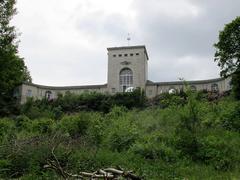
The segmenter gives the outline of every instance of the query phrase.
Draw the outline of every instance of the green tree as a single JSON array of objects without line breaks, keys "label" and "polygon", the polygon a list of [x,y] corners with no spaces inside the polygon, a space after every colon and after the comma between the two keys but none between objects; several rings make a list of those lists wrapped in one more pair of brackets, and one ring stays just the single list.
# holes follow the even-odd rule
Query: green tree
[{"label": "green tree", "polygon": [[0,0],[0,115],[5,115],[9,113],[11,108],[14,103],[14,99],[12,98],[13,94],[14,88],[19,85],[24,81],[31,81],[31,78],[26,66],[25,65],[23,58],[19,57],[18,52],[18,41],[17,39],[18,35],[14,26],[11,25],[10,22],[15,14],[16,14],[16,10],[15,6],[16,0]]},{"label": "green tree", "polygon": [[226,77],[231,75],[232,77],[233,92],[236,98],[240,99],[240,69],[240,17],[236,17],[233,21],[228,24],[226,24],[224,28],[219,34],[219,41],[213,45],[216,47],[215,59],[218,63],[218,65],[221,69],[221,76]]}]

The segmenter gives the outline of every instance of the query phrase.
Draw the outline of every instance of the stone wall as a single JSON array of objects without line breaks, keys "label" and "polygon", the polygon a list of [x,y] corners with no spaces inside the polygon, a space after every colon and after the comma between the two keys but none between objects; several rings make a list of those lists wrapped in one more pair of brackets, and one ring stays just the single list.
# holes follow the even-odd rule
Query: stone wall
[{"label": "stone wall", "polygon": [[44,98],[53,99],[57,98],[58,94],[66,95],[64,94],[67,92],[68,92],[76,94],[80,94],[86,92],[94,92],[107,93],[107,85],[98,85],[78,86],[71,86],[59,87],[49,86],[45,86],[29,83],[23,83],[22,85],[18,87],[20,95],[20,102],[21,104],[25,103],[28,97],[31,97],[35,99],[42,99]]},{"label": "stone wall", "polygon": [[230,84],[231,79],[230,77],[228,78],[221,78],[205,80],[195,81],[188,81],[182,82],[184,81],[168,82],[154,82],[148,81],[146,85],[146,95],[148,98],[152,98],[162,93],[166,93],[170,91],[169,90],[173,89],[179,92],[181,90],[185,89],[185,83],[192,89],[198,91],[202,90],[211,91],[217,91],[220,93],[227,91],[231,89],[231,85]]}]

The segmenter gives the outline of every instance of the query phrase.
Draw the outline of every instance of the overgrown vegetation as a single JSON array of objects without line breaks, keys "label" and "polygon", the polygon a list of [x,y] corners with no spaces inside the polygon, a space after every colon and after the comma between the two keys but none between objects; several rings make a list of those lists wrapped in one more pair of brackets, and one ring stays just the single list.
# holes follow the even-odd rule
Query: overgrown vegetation
[{"label": "overgrown vegetation", "polygon": [[145,92],[140,89],[136,89],[135,91],[127,93],[117,93],[113,95],[99,93],[95,92],[79,94],[75,94],[68,92],[65,95],[59,94],[57,99],[49,100],[45,99],[39,100],[34,101],[33,99],[29,98],[27,102],[21,109],[21,113],[26,115],[30,118],[33,119],[40,116],[43,117],[48,117],[58,119],[65,113],[69,114],[84,111],[94,111],[106,113],[110,111],[114,106],[123,106],[128,109],[139,108],[145,108],[146,104]]},{"label": "overgrown vegetation", "polygon": [[112,97],[98,94],[86,94],[79,96],[70,94],[51,102],[45,100],[37,101],[29,100],[22,108],[21,115],[9,118],[0,118],[0,178],[20,178],[24,179],[43,178],[60,178],[55,172],[44,168],[46,164],[55,158],[52,153],[53,148],[61,167],[66,171],[72,173],[77,173],[81,171],[93,172],[101,168],[118,167],[128,170],[134,170],[134,173],[144,179],[219,179],[240,179],[240,137],[239,133],[240,125],[240,116],[239,101],[234,100],[229,96],[213,101],[209,101],[206,94],[190,92],[179,95],[163,95],[150,103],[143,100],[138,91],[133,93],[119,94]]},{"label": "overgrown vegetation", "polygon": [[[57,173],[65,172],[76,173],[85,171],[90,172],[103,168],[112,167],[134,170],[137,175],[143,179],[240,179],[240,102],[228,97],[220,98],[215,94],[189,92],[177,94],[163,94],[147,102],[144,93],[139,89],[131,93],[120,93],[113,96],[95,93],[76,95],[69,93],[64,96],[60,96],[55,100],[49,101],[45,99],[35,101],[31,98],[20,108],[16,105],[13,95],[13,89],[24,81],[32,81],[22,58],[18,54],[17,34],[14,26],[10,26],[10,21],[16,12],[15,6],[15,0],[1,0],[0,6],[0,117],[0,179],[18,178],[23,179],[60,179]],[[233,90],[235,99],[239,99],[240,80],[239,45],[240,19],[238,16],[234,21],[226,26],[219,36],[219,42],[214,45],[217,49],[215,59],[222,70],[221,75],[232,75]],[[60,169],[55,172],[45,167],[56,163]],[[128,175],[132,175],[130,171]]]}]

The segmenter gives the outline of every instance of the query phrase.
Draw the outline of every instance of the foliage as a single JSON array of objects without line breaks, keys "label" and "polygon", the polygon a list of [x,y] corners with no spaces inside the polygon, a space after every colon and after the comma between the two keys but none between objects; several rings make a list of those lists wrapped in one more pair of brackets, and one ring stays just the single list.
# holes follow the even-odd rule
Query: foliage
[{"label": "foliage", "polygon": [[[70,94],[59,102],[39,101],[30,100],[22,107],[21,116],[0,119],[0,179],[13,178],[30,179],[34,178],[51,179],[59,178],[52,171],[44,169],[44,165],[55,159],[52,153],[53,149],[61,167],[67,172],[76,173],[81,171],[92,172],[98,169],[111,167],[135,170],[134,174],[146,179],[240,179],[240,160],[239,156],[240,150],[239,117],[239,102],[230,97],[226,97],[209,102],[204,94],[189,91],[184,96],[184,103],[177,101],[164,107],[159,104],[144,109],[125,106],[117,106],[111,103],[111,108],[106,112],[100,111],[98,104],[87,100],[94,99],[103,98],[107,97],[107,101],[113,97],[93,94],[94,98],[87,94],[83,95],[86,101],[75,100],[78,96]],[[74,108],[75,104],[88,103],[88,109],[71,111],[67,103]],[[167,96],[166,102],[171,102]],[[97,108],[98,112],[90,108]],[[57,112],[61,114],[56,116]]]},{"label": "foliage", "polygon": [[145,159],[156,160],[160,159],[166,162],[174,162],[177,160],[178,156],[178,151],[167,142],[165,137],[160,133],[156,132],[156,133],[151,134],[141,138],[141,139],[132,146],[131,151],[132,151],[136,154],[138,154],[145,158]]},{"label": "foliage", "polygon": [[110,131],[107,131],[106,138],[106,143],[107,145],[111,150],[120,152],[128,149],[133,145],[136,140],[138,136],[138,132],[136,127],[133,125],[129,125],[129,121],[126,121],[125,118],[120,118],[116,121],[112,122],[112,127]]},{"label": "foliage", "polygon": [[63,118],[59,124],[59,125],[61,129],[64,133],[68,133],[69,134],[71,138],[78,138],[83,136],[87,134],[86,133],[88,129],[90,126],[91,120],[90,122],[89,114],[83,113],[81,115],[77,116],[69,116],[63,117]]},{"label": "foliage", "polygon": [[203,161],[208,164],[212,164],[216,170],[228,170],[232,168],[238,163],[239,163],[239,151],[232,147],[235,146],[236,142],[233,142],[237,140],[234,136],[236,136],[236,134],[231,132],[224,132],[224,134],[225,135],[221,137],[216,133],[223,133],[223,132],[219,132],[215,131],[214,133],[201,137],[199,141],[199,150],[197,155],[199,159]]},{"label": "foliage", "polygon": [[15,131],[15,125],[13,121],[7,118],[2,118],[4,119],[0,119],[0,142],[3,142],[11,140],[13,137],[14,139]]},{"label": "foliage", "polygon": [[215,48],[217,49],[215,55],[215,62],[216,60],[221,69],[221,76],[227,76],[232,75],[232,79],[233,91],[237,99],[240,99],[239,91],[240,87],[240,83],[239,79],[240,75],[240,38],[239,40],[240,34],[240,17],[236,17],[233,21],[225,25],[224,29],[219,33],[219,40],[218,42],[214,44]]},{"label": "foliage", "polygon": [[232,86],[232,92],[234,96],[237,100],[240,100],[240,92],[239,94],[240,90],[240,67],[233,73],[231,82]]},{"label": "foliage", "polygon": [[215,61],[218,61],[218,65],[220,66],[221,70],[221,75],[225,76],[234,73],[238,68],[239,70],[240,60],[240,38],[239,40],[240,32],[240,17],[236,17],[231,23],[225,25],[224,29],[219,33],[219,42],[213,45],[215,46],[217,50],[215,54]]},{"label": "foliage", "polygon": [[196,95],[198,95],[194,92],[188,91],[188,102],[186,106],[184,107],[182,112],[180,116],[180,121],[178,126],[176,130],[176,144],[177,148],[181,150],[184,154],[190,155],[193,159],[195,156],[198,151],[197,132],[197,130],[198,132],[200,127],[199,125],[200,121],[199,116],[199,111],[198,104],[196,99]]},{"label": "foliage", "polygon": [[15,99],[12,97],[13,95],[14,88],[19,85],[24,81],[31,81],[31,78],[24,63],[23,58],[19,57],[18,52],[18,47],[17,34],[14,26],[11,25],[10,22],[12,18],[16,13],[15,4],[15,0],[2,0],[0,3],[0,65],[1,63],[0,70],[0,115],[6,115],[14,113],[15,107]]},{"label": "foliage", "polygon": [[156,105],[162,108],[166,108],[170,106],[184,106],[182,105],[186,104],[186,94],[181,92],[182,93],[175,93],[171,94],[167,93],[163,93],[157,96],[153,99],[150,99],[149,102],[150,104],[155,105]]},{"label": "foliage", "polygon": [[[227,105],[225,108],[226,103],[221,104],[221,109],[218,110],[222,110],[219,114],[219,124],[224,128],[228,130],[239,132],[240,132],[240,102],[235,102],[237,103],[227,103]],[[223,106],[225,107],[222,107]]]},{"label": "foliage", "polygon": [[56,119],[60,119],[64,113],[74,113],[82,111],[97,111],[107,113],[115,106],[122,106],[128,109],[141,108],[145,107],[146,98],[144,92],[139,89],[134,90],[136,91],[124,93],[119,93],[112,95],[105,94],[93,92],[80,94],[79,95],[68,92],[64,95],[59,95],[58,98],[52,101],[48,101],[47,99],[38,100],[34,101],[33,98],[29,98],[25,104],[21,108],[21,114],[24,114],[31,119],[46,117]]}]

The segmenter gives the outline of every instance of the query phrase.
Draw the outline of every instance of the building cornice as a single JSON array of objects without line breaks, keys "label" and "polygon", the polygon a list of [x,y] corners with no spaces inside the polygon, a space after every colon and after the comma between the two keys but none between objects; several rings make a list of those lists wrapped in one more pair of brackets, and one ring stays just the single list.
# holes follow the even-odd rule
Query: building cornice
[{"label": "building cornice", "polygon": [[108,51],[115,50],[119,50],[134,49],[144,49],[144,51],[147,57],[147,61],[149,58],[146,47],[145,45],[138,45],[136,46],[127,46],[115,47],[111,47],[107,48]]},{"label": "building cornice", "polygon": [[204,84],[213,83],[225,80],[225,78],[216,78],[214,79],[201,80],[189,81],[179,81],[163,82],[153,82],[149,80],[147,81],[146,85],[183,85],[185,83],[192,85],[197,84]]},{"label": "building cornice", "polygon": [[82,89],[94,89],[107,88],[107,84],[99,85],[90,85],[74,86],[49,86],[36,84],[32,83],[25,82],[22,84],[32,86],[43,89],[59,90],[67,90]]}]

